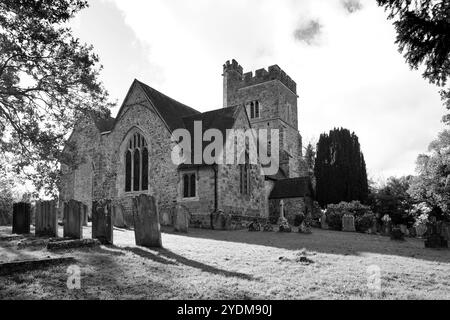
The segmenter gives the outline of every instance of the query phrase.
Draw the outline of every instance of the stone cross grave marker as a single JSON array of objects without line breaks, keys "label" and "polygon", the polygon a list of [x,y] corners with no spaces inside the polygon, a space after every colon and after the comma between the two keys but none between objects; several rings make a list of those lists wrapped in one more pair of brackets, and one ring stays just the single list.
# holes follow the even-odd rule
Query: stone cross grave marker
[{"label": "stone cross grave marker", "polygon": [[141,195],[133,199],[133,215],[134,221],[135,241],[138,246],[151,247],[162,247],[161,233],[160,228],[159,217],[154,196]]},{"label": "stone cross grave marker", "polygon": [[13,219],[12,234],[30,234],[31,212],[31,204],[22,202],[20,203],[14,203],[13,208]]},{"label": "stone cross grave marker", "polygon": [[39,236],[58,237],[58,229],[56,203],[55,201],[37,201],[35,208],[35,235]]}]

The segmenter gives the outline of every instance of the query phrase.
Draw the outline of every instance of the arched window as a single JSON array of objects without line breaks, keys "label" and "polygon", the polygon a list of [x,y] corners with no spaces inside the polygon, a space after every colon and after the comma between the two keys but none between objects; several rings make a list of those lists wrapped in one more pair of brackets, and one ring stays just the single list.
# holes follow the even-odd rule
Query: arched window
[{"label": "arched window", "polygon": [[148,190],[148,160],[149,162],[148,146],[146,140],[139,133],[135,133],[129,140],[127,144],[128,148],[125,154],[125,192],[138,191],[143,191]]},{"label": "arched window", "polygon": [[248,151],[249,146],[246,140],[245,153],[245,159],[244,164],[240,164],[239,166],[240,170],[240,193],[244,195],[246,195],[250,194],[250,166],[249,149]]},{"label": "arched window", "polygon": [[183,198],[195,198],[196,196],[196,174],[194,173],[185,173],[187,174],[183,174]]}]

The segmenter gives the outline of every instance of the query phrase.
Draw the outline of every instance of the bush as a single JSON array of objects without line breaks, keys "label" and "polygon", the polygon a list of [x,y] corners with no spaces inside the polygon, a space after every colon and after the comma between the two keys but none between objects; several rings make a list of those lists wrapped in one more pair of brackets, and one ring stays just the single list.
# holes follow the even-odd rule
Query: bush
[{"label": "bush", "polygon": [[8,189],[4,188],[0,188],[0,225],[8,225],[12,224],[13,197],[12,192]]},{"label": "bush", "polygon": [[373,213],[367,213],[362,216],[359,216],[355,217],[355,227],[358,232],[366,233],[369,229],[373,227],[373,223],[375,216]]},{"label": "bush", "polygon": [[[338,204],[334,204],[328,205],[327,210],[326,208],[327,223],[330,229],[339,231],[342,230],[342,217],[346,214],[352,214],[355,218],[355,226],[358,231],[357,222],[359,218],[360,222],[365,224],[360,226],[363,230],[368,223],[369,217],[363,218],[366,215],[371,215],[373,219],[373,214],[369,207],[363,205],[358,201],[354,201],[349,203],[343,202]],[[372,223],[372,221],[369,222]]]}]

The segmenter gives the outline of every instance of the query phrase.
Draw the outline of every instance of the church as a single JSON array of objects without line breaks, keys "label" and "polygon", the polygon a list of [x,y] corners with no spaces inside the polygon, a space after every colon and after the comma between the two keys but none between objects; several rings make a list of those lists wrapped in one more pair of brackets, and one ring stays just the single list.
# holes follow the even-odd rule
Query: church
[{"label": "church", "polygon": [[[64,151],[67,160],[61,163],[60,203],[73,199],[84,203],[90,212],[93,201],[108,199],[112,202],[119,226],[133,226],[132,199],[142,193],[155,197],[162,225],[170,225],[174,210],[181,208],[188,212],[190,227],[211,228],[213,213],[222,212],[231,217],[231,229],[244,228],[249,222],[257,220],[261,222],[277,220],[281,207],[290,222],[299,214],[312,214],[314,191],[302,155],[302,139],[298,127],[298,99],[296,83],[277,65],[245,73],[241,65],[234,59],[225,63],[223,67],[223,106],[219,109],[202,113],[171,98],[140,81],[134,80],[115,118],[99,118],[95,116],[87,116],[79,120],[67,142]],[[243,164],[214,163],[176,164],[172,159],[172,150],[175,144],[172,134],[176,129],[185,129],[192,133],[195,122],[201,122],[203,132],[209,129],[215,129],[226,134],[227,130],[277,129],[279,133],[279,163],[275,174],[265,174],[261,164]]]}]

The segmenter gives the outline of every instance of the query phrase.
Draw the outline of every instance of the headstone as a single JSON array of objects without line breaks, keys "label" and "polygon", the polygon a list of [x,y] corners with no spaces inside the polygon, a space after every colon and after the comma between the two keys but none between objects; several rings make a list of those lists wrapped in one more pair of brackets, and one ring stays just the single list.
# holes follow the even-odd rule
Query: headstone
[{"label": "headstone", "polygon": [[63,232],[64,238],[81,239],[83,238],[83,226],[82,226],[84,214],[86,210],[86,206],[82,203],[74,200],[70,200],[64,204],[64,219],[63,217],[64,225]]},{"label": "headstone", "polygon": [[159,217],[156,206],[155,198],[147,195],[141,195],[133,199],[133,210],[134,226],[136,245],[147,247],[162,247],[161,233],[160,228]]},{"label": "headstone", "polygon": [[321,217],[321,228],[327,230],[329,229],[329,227],[327,222],[327,218],[325,213],[323,213]]},{"label": "headstone", "polygon": [[353,215],[349,214],[345,214],[342,219],[342,231],[347,232],[356,232],[355,225],[355,220]]},{"label": "headstone", "polygon": [[30,234],[31,212],[31,204],[22,202],[20,203],[14,203],[13,208],[13,219],[12,234]]},{"label": "headstone", "polygon": [[37,201],[35,207],[35,235],[39,236],[58,237],[58,229],[56,203],[55,201]]},{"label": "headstone", "polygon": [[123,210],[123,206],[121,204],[117,204],[112,207],[113,213],[113,224],[115,227],[122,228],[126,227],[126,224],[124,218]]},{"label": "headstone", "polygon": [[173,224],[172,214],[171,210],[163,210],[161,214],[161,225],[166,226],[172,226]]},{"label": "headstone", "polygon": [[92,203],[92,238],[97,239],[103,244],[113,244],[113,231],[112,206],[111,201],[100,201]]},{"label": "headstone", "polygon": [[216,212],[213,212],[211,216],[212,218],[213,229],[216,230],[230,230],[231,226],[231,215],[227,214],[226,214],[221,210],[220,210]]},{"label": "headstone", "polygon": [[409,233],[408,229],[406,225],[400,225],[399,227],[402,233],[406,236],[410,235],[409,234]]},{"label": "headstone", "polygon": [[450,241],[450,223],[448,222],[443,222],[441,232],[441,236],[448,241]]},{"label": "headstone", "polygon": [[88,208],[85,204],[83,207],[83,218],[82,225],[84,226],[88,226]]},{"label": "headstone", "polygon": [[427,231],[427,227],[425,223],[422,223],[420,224],[415,227],[416,231],[416,235],[420,238],[421,238],[425,235]]},{"label": "headstone", "polygon": [[181,205],[177,205],[175,210],[174,217],[174,230],[177,232],[181,232],[186,233],[188,232],[189,224],[189,212],[185,207]]}]

